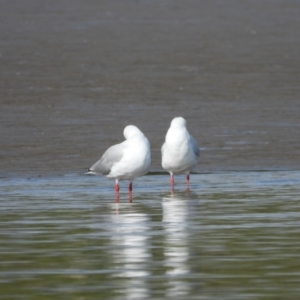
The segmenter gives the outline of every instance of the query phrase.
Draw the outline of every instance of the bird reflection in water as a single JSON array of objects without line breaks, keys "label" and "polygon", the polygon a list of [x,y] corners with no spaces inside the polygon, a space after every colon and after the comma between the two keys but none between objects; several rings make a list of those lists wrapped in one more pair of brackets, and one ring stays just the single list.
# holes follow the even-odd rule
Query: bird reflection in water
[{"label": "bird reflection in water", "polygon": [[188,202],[185,196],[181,197],[173,193],[171,196],[162,198],[163,217],[163,223],[165,234],[165,243],[164,252],[165,260],[164,265],[165,265],[168,284],[167,295],[169,297],[175,297],[187,295],[189,294],[189,287],[183,278],[190,272],[188,264],[189,255],[189,251],[187,243],[187,234]]},{"label": "bird reflection in water", "polygon": [[[133,202],[133,195],[132,190],[129,190],[128,197],[128,202],[131,203]],[[119,203],[120,201],[120,194],[118,191],[116,194],[115,203]]]},{"label": "bird reflection in water", "polygon": [[113,261],[113,267],[115,270],[113,277],[121,278],[126,280],[126,285],[122,284],[123,288],[122,293],[126,294],[126,299],[143,299],[149,297],[149,289],[147,285],[146,278],[149,274],[150,267],[148,265],[151,260],[151,255],[149,251],[149,235],[146,233],[150,231],[149,215],[143,213],[135,212],[133,207],[131,207],[125,212],[119,210],[121,206],[118,209],[118,214],[111,214],[112,222],[110,237]]}]

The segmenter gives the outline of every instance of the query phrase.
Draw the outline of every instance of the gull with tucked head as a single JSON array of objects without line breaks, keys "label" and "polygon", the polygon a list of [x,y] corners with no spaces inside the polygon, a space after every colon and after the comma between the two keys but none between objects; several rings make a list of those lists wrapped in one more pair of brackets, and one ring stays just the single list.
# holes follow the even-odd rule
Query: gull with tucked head
[{"label": "gull with tucked head", "polygon": [[135,178],[142,176],[148,172],[150,168],[151,162],[150,143],[144,134],[134,125],[129,125],[125,127],[124,132],[125,141],[119,144],[114,145],[107,149],[101,158],[88,170],[88,174],[95,174],[99,173],[115,180],[115,189],[118,197],[119,195],[119,180],[129,180],[129,192],[132,193],[132,183]]},{"label": "gull with tucked head", "polygon": [[187,186],[187,190],[189,190],[190,172],[197,164],[198,157],[200,156],[200,150],[198,145],[195,139],[189,133],[186,127],[186,120],[181,117],[177,117],[172,120],[169,130],[168,130],[165,138],[165,142],[162,146],[161,150],[162,156],[162,166],[165,170],[169,172],[171,177],[171,181],[172,191],[174,190],[174,174],[186,174]]}]

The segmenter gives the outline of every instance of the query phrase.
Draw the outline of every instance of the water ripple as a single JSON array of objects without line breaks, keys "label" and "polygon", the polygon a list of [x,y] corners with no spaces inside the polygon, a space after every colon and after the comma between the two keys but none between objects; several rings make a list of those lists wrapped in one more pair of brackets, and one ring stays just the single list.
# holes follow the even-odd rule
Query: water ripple
[{"label": "water ripple", "polygon": [[1,266],[0,283],[4,299],[35,298],[134,299],[294,299],[299,293],[299,254],[300,198],[299,172],[244,172],[221,174],[193,174],[190,194],[185,192],[184,177],[178,177],[175,194],[169,192],[169,178],[165,175],[151,175],[138,179],[135,184],[133,203],[130,203],[125,184],[121,192],[120,202],[116,204],[112,182],[104,178],[75,175],[56,178],[22,179],[0,179],[1,198],[0,205],[1,242],[0,247]]}]

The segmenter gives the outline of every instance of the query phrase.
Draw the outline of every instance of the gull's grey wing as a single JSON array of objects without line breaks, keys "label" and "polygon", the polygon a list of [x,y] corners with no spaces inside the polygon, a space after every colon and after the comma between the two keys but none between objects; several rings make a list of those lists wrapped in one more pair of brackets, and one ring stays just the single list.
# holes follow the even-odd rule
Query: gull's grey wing
[{"label": "gull's grey wing", "polygon": [[106,151],[101,158],[101,159],[96,162],[89,170],[89,171],[97,173],[100,173],[104,175],[108,175],[110,172],[113,165],[113,164],[118,162],[122,159],[123,155],[123,152],[126,147],[123,143],[109,147]]},{"label": "gull's grey wing", "polygon": [[200,155],[200,149],[196,141],[192,135],[190,135],[190,140],[195,154],[198,158]]}]

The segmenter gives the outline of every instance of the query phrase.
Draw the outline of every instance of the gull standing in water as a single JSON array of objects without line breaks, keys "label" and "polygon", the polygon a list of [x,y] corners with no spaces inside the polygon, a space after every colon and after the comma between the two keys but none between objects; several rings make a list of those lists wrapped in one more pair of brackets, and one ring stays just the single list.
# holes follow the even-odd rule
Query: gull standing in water
[{"label": "gull standing in water", "polygon": [[99,173],[115,180],[115,188],[118,200],[120,191],[119,182],[121,180],[129,180],[129,186],[130,200],[132,195],[132,183],[134,179],[148,173],[151,163],[150,143],[143,133],[134,125],[129,125],[125,127],[123,134],[125,138],[125,141],[119,144],[114,145],[107,149],[101,158],[88,170],[88,174],[95,174]]},{"label": "gull standing in water", "polygon": [[165,170],[169,172],[171,177],[171,181],[172,191],[174,191],[174,174],[186,174],[187,186],[187,190],[189,190],[190,172],[197,164],[197,160],[200,155],[200,150],[198,145],[195,139],[189,133],[186,127],[186,120],[181,117],[177,117],[172,120],[169,130],[166,135],[165,142],[161,148],[162,158],[162,166]]}]

